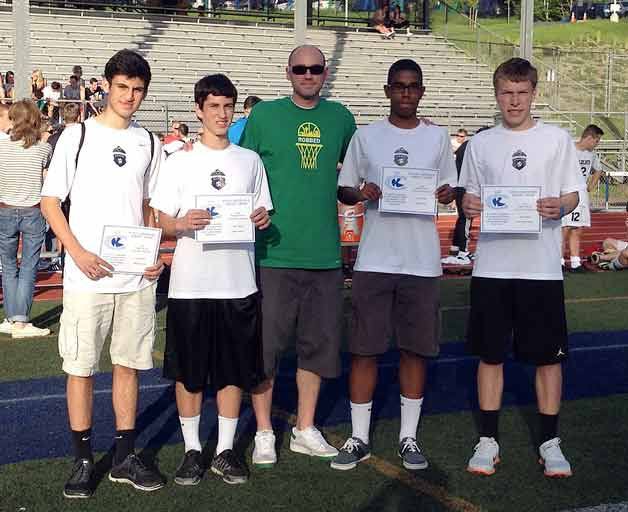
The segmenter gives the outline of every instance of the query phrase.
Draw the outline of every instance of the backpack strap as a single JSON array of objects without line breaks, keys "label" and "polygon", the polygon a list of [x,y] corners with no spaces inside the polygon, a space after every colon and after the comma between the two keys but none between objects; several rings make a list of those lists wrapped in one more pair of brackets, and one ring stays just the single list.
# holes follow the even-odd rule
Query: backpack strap
[{"label": "backpack strap", "polygon": [[85,123],[81,121],[80,125],[81,129],[81,134],[78,148],[76,153],[75,160],[75,171],[78,167],[78,162],[80,153],[84,143],[85,136],[86,130]]},{"label": "backpack strap", "polygon": [[149,164],[145,172],[145,175],[150,172],[151,169],[154,156],[155,148],[155,143],[154,134],[149,130],[145,128],[149,136],[151,145],[150,148],[150,159]]}]

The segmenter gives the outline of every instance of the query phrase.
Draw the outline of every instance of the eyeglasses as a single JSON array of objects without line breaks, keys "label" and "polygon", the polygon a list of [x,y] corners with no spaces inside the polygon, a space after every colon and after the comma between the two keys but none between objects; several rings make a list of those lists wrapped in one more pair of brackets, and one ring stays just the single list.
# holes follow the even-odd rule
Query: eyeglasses
[{"label": "eyeglasses", "polygon": [[420,92],[423,88],[422,84],[417,83],[405,84],[395,82],[387,86],[391,92],[399,94],[407,91],[412,94],[416,94]]},{"label": "eyeglasses", "polygon": [[291,66],[291,72],[296,75],[304,75],[307,73],[308,69],[312,75],[321,75],[325,70],[325,66],[318,64],[310,66],[302,65],[297,65]]}]

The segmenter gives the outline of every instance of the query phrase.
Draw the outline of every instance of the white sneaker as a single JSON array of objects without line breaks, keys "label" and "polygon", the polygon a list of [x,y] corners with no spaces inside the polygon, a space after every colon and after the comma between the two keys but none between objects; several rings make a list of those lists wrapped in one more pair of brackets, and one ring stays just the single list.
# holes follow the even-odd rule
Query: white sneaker
[{"label": "white sneaker", "polygon": [[561,478],[573,476],[570,464],[566,459],[560,447],[561,439],[556,437],[545,442],[540,446],[539,451],[540,456],[539,463],[545,466],[544,474],[548,477]]},{"label": "white sneaker", "polygon": [[26,323],[23,328],[19,328],[14,325],[11,332],[12,334],[12,338],[17,339],[36,337],[41,337],[46,336],[50,334],[50,329],[46,328],[39,328],[30,323]]},{"label": "white sneaker", "polygon": [[319,430],[316,427],[312,426],[300,432],[293,426],[290,443],[290,449],[294,452],[324,458],[333,458],[338,454],[338,450],[329,444],[326,441]]},{"label": "white sneaker", "polygon": [[11,334],[13,329],[13,324],[10,322],[5,318],[3,322],[0,325],[0,333],[5,334]]},{"label": "white sneaker", "polygon": [[499,454],[499,446],[493,437],[480,437],[479,441],[474,448],[474,453],[468,463],[467,471],[477,474],[486,475],[491,475],[495,473],[495,464],[500,463]]},{"label": "white sneaker", "polygon": [[452,255],[446,257],[441,259],[441,264],[449,264],[451,265],[458,264],[457,261],[457,257]]},{"label": "white sneaker", "polygon": [[471,258],[469,253],[464,251],[460,251],[456,257],[455,257],[457,261],[457,264],[462,265],[470,265],[472,262]]},{"label": "white sneaker", "polygon": [[255,438],[255,445],[252,457],[252,461],[255,466],[262,467],[271,467],[276,463],[277,459],[275,446],[276,440],[275,436],[272,430],[265,430],[263,431],[257,431]]}]

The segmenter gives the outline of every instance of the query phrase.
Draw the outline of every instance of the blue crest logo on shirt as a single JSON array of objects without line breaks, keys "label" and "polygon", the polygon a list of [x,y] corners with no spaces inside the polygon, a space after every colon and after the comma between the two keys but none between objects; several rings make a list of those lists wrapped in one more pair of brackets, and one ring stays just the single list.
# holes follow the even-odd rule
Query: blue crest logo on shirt
[{"label": "blue crest logo on shirt", "polygon": [[118,146],[114,148],[113,153],[113,157],[114,163],[120,167],[121,167],[125,165],[127,161],[126,153],[124,149],[123,149],[119,146]]}]

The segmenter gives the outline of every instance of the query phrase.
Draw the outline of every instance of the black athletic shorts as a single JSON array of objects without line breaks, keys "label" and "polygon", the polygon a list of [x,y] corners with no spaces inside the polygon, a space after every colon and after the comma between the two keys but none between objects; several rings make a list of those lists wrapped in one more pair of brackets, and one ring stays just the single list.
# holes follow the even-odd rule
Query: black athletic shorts
[{"label": "black athletic shorts", "polygon": [[260,295],[256,293],[247,297],[239,299],[168,299],[166,345],[163,371],[164,377],[183,383],[188,392],[198,392],[204,390],[208,383],[216,391],[232,384],[245,390],[251,390],[265,379],[263,368],[263,355],[261,339]]},{"label": "black athletic shorts", "polygon": [[467,339],[470,352],[478,356],[485,362],[491,364],[503,363],[511,347],[517,360],[539,366],[559,363],[567,357],[568,349],[568,341],[564,301],[563,280],[538,280],[504,279],[473,277],[471,281],[471,309],[469,318]]}]

